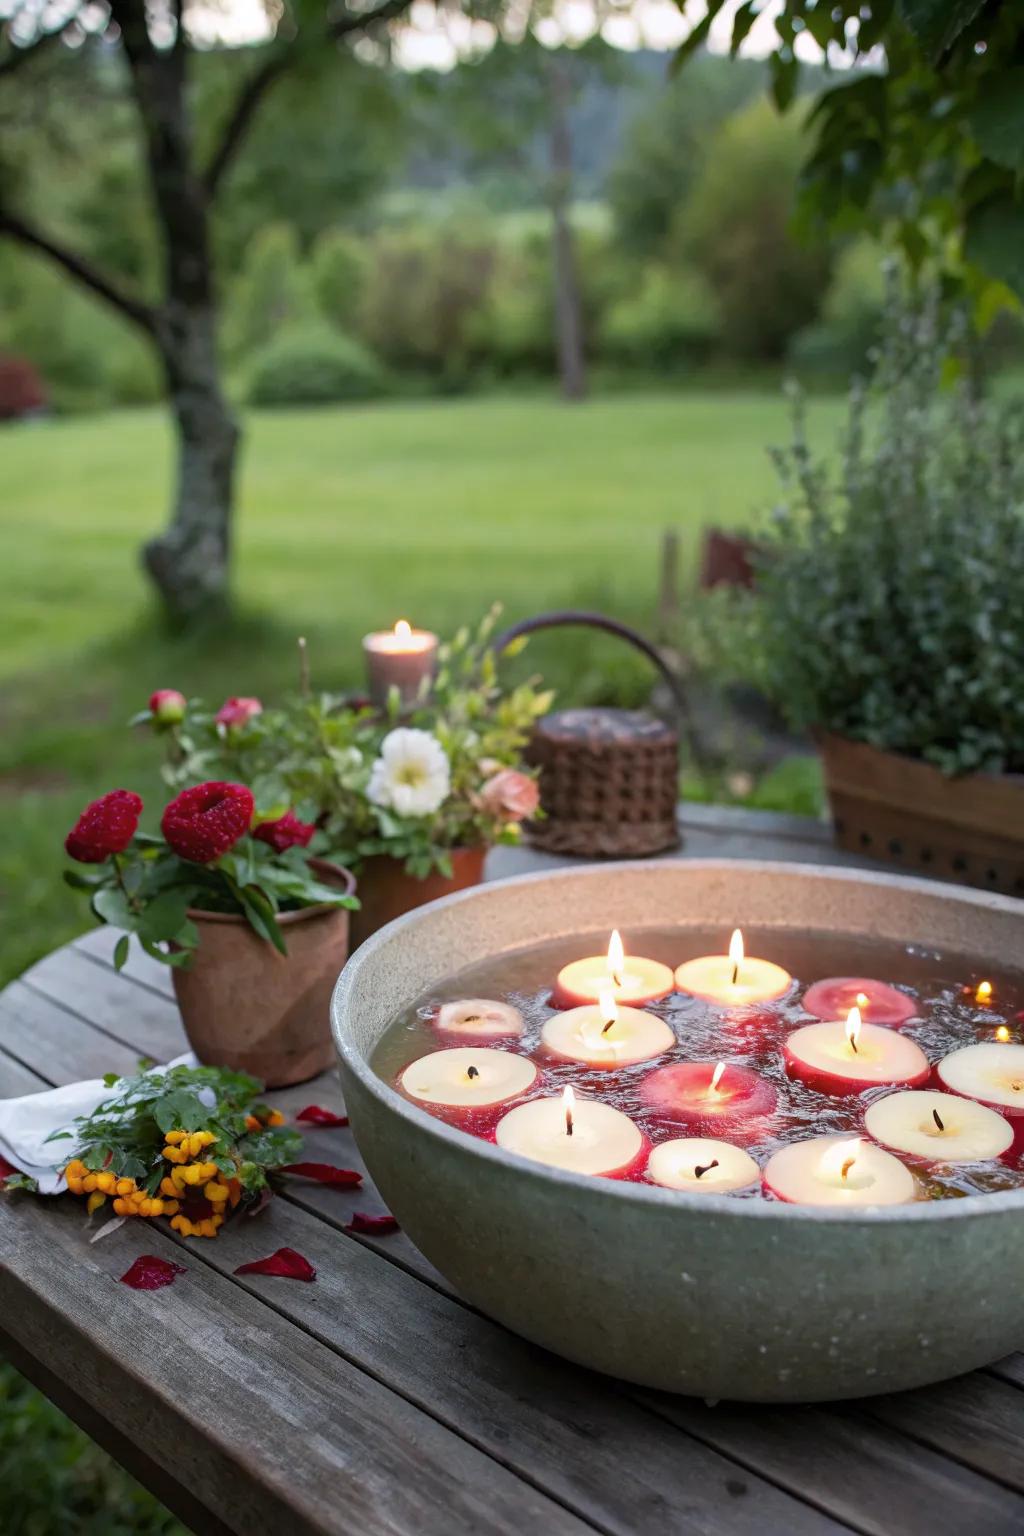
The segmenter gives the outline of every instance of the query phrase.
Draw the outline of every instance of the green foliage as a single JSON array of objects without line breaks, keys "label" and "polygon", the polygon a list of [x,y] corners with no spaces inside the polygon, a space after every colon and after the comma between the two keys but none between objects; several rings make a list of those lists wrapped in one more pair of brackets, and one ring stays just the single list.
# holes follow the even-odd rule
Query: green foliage
[{"label": "green foliage", "polygon": [[721,311],[724,343],[731,355],[752,360],[776,359],[783,355],[789,336],[814,317],[827,281],[828,265],[824,249],[800,242],[791,230],[801,152],[800,124],[797,118],[777,118],[766,101],[759,101],[727,121],[714,138],[689,200],[677,215],[673,233],[678,248],[697,263],[716,294]]},{"label": "green foliage", "polygon": [[324,326],[307,325],[286,330],[257,352],[249,365],[248,403],[259,406],[299,406],[368,400],[384,394],[388,385],[377,361],[363,345]]},{"label": "green foliage", "polygon": [[224,320],[224,344],[227,355],[232,358],[243,357],[266,345],[286,326],[294,326],[312,318],[313,303],[294,228],[286,223],[277,222],[264,227],[256,234],[247,250],[241,271],[229,294]]},{"label": "green foliage", "polygon": [[341,332],[350,331],[359,311],[365,289],[369,259],[365,243],[340,229],[332,229],[320,236],[313,248],[310,261],[313,289],[320,313]]},{"label": "green foliage", "polygon": [[865,236],[848,244],[837,257],[831,282],[825,296],[820,320],[798,333],[790,347],[789,358],[799,372],[818,372],[833,376],[845,376],[865,368],[870,350],[878,341],[885,298],[885,286],[882,255],[877,244]]},{"label": "green foliage", "polygon": [[1024,642],[1024,414],[1018,402],[1008,407],[984,404],[965,384],[942,391],[942,379],[954,371],[963,328],[952,322],[943,330],[934,294],[906,312],[891,303],[874,386],[878,420],[870,427],[865,394],[858,386],[852,391],[843,463],[836,477],[809,455],[798,396],[792,447],[776,455],[785,494],[770,527],[748,643],[763,669],[763,681],[797,726],[816,726],[934,763],[948,773],[1024,770],[1024,695],[1019,684]]},{"label": "green foliage", "polygon": [[612,304],[604,315],[600,335],[602,351],[617,361],[651,368],[670,369],[695,362],[704,357],[722,330],[717,301],[706,280],[692,269],[651,266],[645,269],[635,291]]}]

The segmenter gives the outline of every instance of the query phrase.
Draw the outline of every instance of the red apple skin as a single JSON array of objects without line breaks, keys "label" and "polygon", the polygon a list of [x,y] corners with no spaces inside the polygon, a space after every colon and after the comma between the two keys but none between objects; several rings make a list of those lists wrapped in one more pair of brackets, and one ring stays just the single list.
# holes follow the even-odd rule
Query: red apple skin
[{"label": "red apple skin", "polygon": [[883,1001],[874,1003],[864,1010],[864,1021],[876,1025],[898,1028],[919,1014],[913,1000],[886,984],[871,978],[845,977],[832,977],[815,982],[805,992],[802,1005],[805,1011],[824,1021],[841,1020],[855,1004],[857,992],[864,992],[870,999],[874,990],[884,987]]},{"label": "red apple skin", "polygon": [[762,1174],[761,1186],[763,1193],[768,1197],[782,1203],[797,1203],[775,1189],[769,1182],[764,1172]]},{"label": "red apple skin", "polygon": [[691,1135],[730,1140],[741,1145],[760,1141],[768,1131],[770,1119],[777,1107],[777,1093],[772,1084],[748,1068],[731,1066],[727,1070],[733,1074],[742,1073],[748,1091],[717,1111],[708,1112],[699,1105],[679,1104],[675,1088],[701,1081],[702,1071],[706,1073],[707,1063],[675,1062],[652,1072],[643,1082],[642,1095],[662,1126],[676,1134],[682,1127]]},{"label": "red apple skin", "polygon": [[784,1048],[786,1075],[800,1080],[814,1090],[832,1096],[851,1096],[868,1089],[889,1086],[911,1089],[927,1086],[932,1076],[932,1067],[927,1063],[913,1078],[900,1078],[888,1083],[877,1080],[861,1080],[810,1066],[792,1053],[787,1044]]},{"label": "red apple skin", "polygon": [[969,1098],[998,1113],[1011,1124],[1014,1134],[1014,1139],[1009,1149],[1003,1155],[1003,1160],[1014,1162],[1024,1156],[1024,1110],[1017,1110],[1010,1106],[987,1100],[978,1095],[967,1094],[945,1082],[941,1075],[941,1061],[935,1067],[932,1074],[933,1086],[940,1090],[960,1097]]},{"label": "red apple skin", "polygon": [[621,1168],[598,1176],[616,1181],[631,1182],[636,1182],[640,1180],[645,1172],[652,1148],[652,1144],[648,1138],[642,1134],[640,1150],[632,1160]]}]

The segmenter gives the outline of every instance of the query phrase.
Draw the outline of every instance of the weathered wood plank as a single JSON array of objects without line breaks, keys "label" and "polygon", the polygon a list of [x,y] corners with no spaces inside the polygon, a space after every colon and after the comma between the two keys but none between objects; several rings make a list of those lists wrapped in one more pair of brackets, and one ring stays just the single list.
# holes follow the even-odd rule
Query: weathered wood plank
[{"label": "weathered wood plank", "polygon": [[[130,944],[128,961],[119,974],[144,986],[173,1001],[174,997],[173,982],[170,968],[147,955],[134,939]],[[106,926],[101,926],[87,932],[72,942],[71,948],[113,969],[113,952],[120,936],[117,930]]]},{"label": "weathered wood plank", "polygon": [[144,1235],[130,1222],[95,1246],[82,1244],[82,1217],[65,1202],[13,1197],[0,1203],[0,1315],[17,1345],[39,1359],[59,1362],[67,1386],[170,1473],[181,1477],[215,1518],[245,1536],[280,1520],[292,1533],[403,1536],[413,1531],[446,1536],[541,1530],[556,1536],[584,1536],[588,1526],[256,1299],[190,1255],[187,1275],[158,1292],[136,1292],[116,1282],[140,1250],[181,1261],[181,1249],[149,1224]]},{"label": "weathered wood plank", "polygon": [[652,1393],[639,1393],[643,1401],[681,1427],[730,1454],[750,1470],[803,1497],[870,1536],[963,1536],[968,1524],[995,1536],[1017,1536],[1024,1527],[1024,1498],[888,1428],[881,1428],[856,1406],[771,1407],[722,1404],[710,1409],[691,1400]]},{"label": "weathered wood plank", "polygon": [[172,1000],[157,995],[144,986],[136,985],[130,995],[131,1005],[127,1008],[123,980],[111,969],[95,963],[69,946],[55,952],[28,970],[21,979],[23,984],[134,1048],[137,1052],[159,1061],[175,1056],[188,1048],[177,1007]]},{"label": "weathered wood plank", "polygon": [[[0,1048],[0,1098],[12,1098],[34,1093],[51,1086],[36,1073]],[[0,1043],[3,1037],[3,1024],[0,1016]]]},{"label": "weathered wood plank", "polygon": [[[109,1071],[125,1073],[134,1071],[141,1051],[95,1028],[87,1019],[92,1005],[86,996],[79,998],[83,1013],[74,1015],[17,980],[0,993],[0,1048],[56,1085],[100,1076]],[[129,992],[121,1000],[121,1014],[131,1014],[134,994]]]},{"label": "weathered wood plank", "polygon": [[977,1373],[917,1391],[873,1399],[864,1405],[867,1413],[937,1451],[1024,1493],[1024,1392],[986,1373]]}]

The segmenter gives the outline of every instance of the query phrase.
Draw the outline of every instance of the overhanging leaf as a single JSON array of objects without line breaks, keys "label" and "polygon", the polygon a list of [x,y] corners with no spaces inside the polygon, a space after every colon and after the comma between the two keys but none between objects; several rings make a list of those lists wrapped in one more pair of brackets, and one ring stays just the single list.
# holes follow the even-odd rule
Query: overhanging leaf
[{"label": "overhanging leaf", "polygon": [[969,125],[979,147],[989,159],[1012,170],[1024,169],[1024,66],[986,77],[983,92],[969,114]]},{"label": "overhanging leaf", "polygon": [[1007,194],[980,204],[968,213],[964,249],[966,259],[988,276],[1003,282],[1019,296],[1024,298],[1024,205]]}]

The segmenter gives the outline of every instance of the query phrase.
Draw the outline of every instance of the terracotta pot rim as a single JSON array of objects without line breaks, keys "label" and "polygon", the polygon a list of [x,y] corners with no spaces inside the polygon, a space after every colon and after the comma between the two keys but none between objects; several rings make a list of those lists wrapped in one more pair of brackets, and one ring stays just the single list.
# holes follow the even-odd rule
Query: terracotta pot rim
[{"label": "terracotta pot rim", "polygon": [[[308,860],[311,868],[324,875],[340,876],[345,888],[345,895],[354,895],[357,885],[357,879],[347,867],[315,856]],[[326,913],[349,910],[323,902],[297,910],[277,914],[278,925],[292,925]],[[209,911],[191,907],[187,909],[187,916],[197,923],[206,922],[233,925],[247,925],[248,919],[242,914]]]}]

